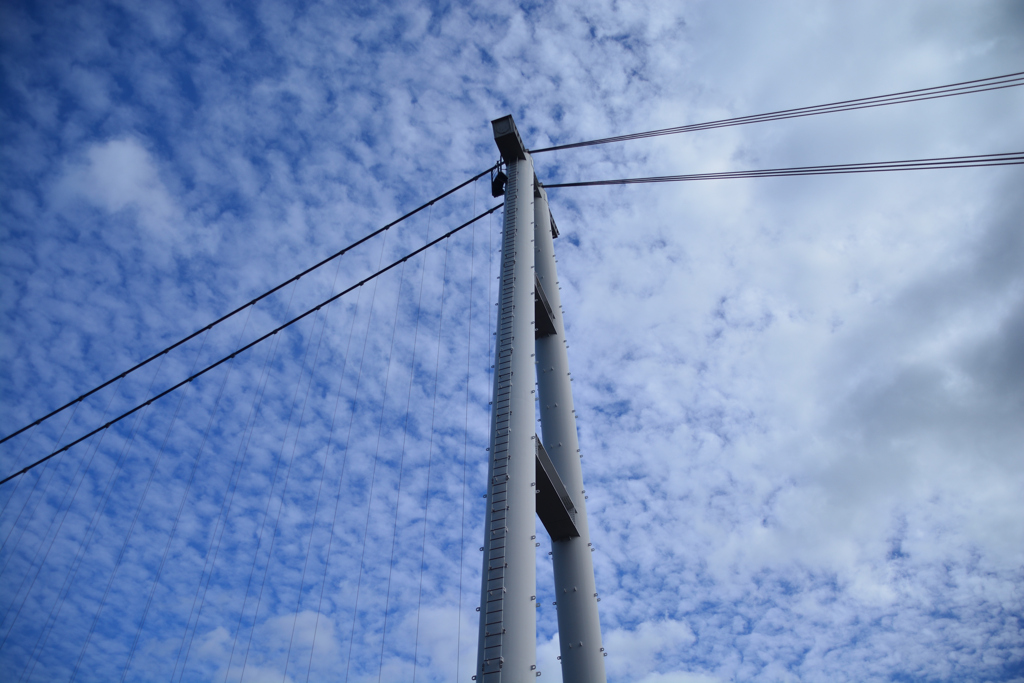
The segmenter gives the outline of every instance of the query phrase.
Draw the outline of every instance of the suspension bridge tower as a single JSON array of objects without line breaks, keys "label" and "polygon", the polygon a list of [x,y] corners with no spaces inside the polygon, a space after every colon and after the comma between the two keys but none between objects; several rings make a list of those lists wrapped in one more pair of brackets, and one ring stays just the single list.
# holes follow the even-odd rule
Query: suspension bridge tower
[{"label": "suspension bridge tower", "polygon": [[[525,683],[540,675],[536,665],[536,516],[540,518],[551,538],[562,671],[564,683],[604,683],[606,679],[578,441],[553,242],[558,233],[545,192],[535,176],[533,159],[523,144],[511,115],[492,121],[495,140],[507,169],[495,354],[488,483],[477,666],[473,679],[479,683]],[[535,433],[535,400],[540,403],[541,435]]]}]

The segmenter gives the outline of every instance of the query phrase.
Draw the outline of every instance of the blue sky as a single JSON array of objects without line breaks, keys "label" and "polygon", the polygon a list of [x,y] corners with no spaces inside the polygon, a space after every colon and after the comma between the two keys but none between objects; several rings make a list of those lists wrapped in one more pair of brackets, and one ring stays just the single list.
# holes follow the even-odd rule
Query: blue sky
[{"label": "blue sky", "polygon": [[[1006,168],[550,190],[562,287],[610,681],[665,683],[732,681],[1024,681],[1022,458],[1024,296],[1021,170]],[[0,11],[0,433],[11,432],[496,161],[489,120],[511,112],[529,148],[988,77],[1024,69],[1024,10],[1019,2],[867,2],[429,4],[6,2]],[[334,304],[0,491],[0,676],[5,680],[70,680],[119,680],[137,638],[125,680],[412,680],[435,681],[468,680],[474,666],[490,336],[499,213]],[[547,182],[1021,151],[1023,92],[1008,91],[536,155],[538,177]],[[122,411],[494,204],[485,179],[427,210],[39,428],[0,446],[4,475]],[[544,680],[560,680],[550,570],[539,527],[539,664]]]}]

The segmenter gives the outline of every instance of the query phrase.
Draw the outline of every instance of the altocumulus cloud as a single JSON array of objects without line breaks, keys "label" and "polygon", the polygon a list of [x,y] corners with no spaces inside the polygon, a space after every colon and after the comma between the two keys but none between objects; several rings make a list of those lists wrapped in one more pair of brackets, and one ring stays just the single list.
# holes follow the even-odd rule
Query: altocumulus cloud
[{"label": "altocumulus cloud", "polygon": [[[1024,297],[1021,171],[1003,168],[550,191],[580,426],[610,680],[650,683],[804,680],[1023,680],[1024,488]],[[0,232],[0,432],[16,429],[494,162],[489,119],[512,112],[530,148],[980,78],[1024,70],[1024,16],[1019,2],[991,2],[552,3],[521,6],[403,3],[364,9],[323,3],[5,3],[0,12]],[[411,680],[468,680],[474,666],[480,533],[498,214],[402,265],[0,491],[1,677],[17,680],[99,680],[126,679],[237,680]],[[1006,152],[1024,149],[1019,87],[978,95],[537,155],[538,176],[548,182]],[[492,205],[483,180],[328,265],[0,449],[4,475],[105,421]],[[538,549],[539,665],[544,679],[560,680],[549,560]]]}]

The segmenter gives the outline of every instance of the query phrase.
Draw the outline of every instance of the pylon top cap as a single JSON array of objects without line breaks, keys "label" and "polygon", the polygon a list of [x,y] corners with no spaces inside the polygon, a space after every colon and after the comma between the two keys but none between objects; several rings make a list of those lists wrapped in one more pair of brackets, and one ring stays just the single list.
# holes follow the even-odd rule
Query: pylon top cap
[{"label": "pylon top cap", "polygon": [[507,162],[526,158],[526,149],[521,139],[511,114],[491,121],[496,143],[503,159]]}]

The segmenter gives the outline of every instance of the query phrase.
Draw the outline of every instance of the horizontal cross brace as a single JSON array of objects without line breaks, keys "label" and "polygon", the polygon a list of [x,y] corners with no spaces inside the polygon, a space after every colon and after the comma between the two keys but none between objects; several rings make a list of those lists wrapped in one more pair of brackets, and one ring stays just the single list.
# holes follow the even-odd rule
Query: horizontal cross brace
[{"label": "horizontal cross brace", "polygon": [[535,439],[537,447],[536,456],[537,513],[553,541],[581,536],[575,522],[577,511],[566,488],[556,470],[539,437]]},{"label": "horizontal cross brace", "polygon": [[556,333],[555,320],[553,311],[539,279],[535,275],[535,338],[539,339]]}]

